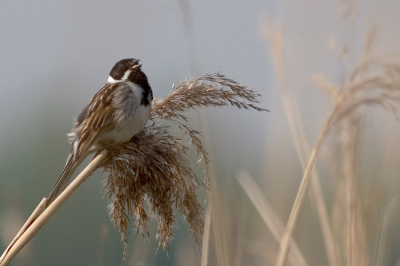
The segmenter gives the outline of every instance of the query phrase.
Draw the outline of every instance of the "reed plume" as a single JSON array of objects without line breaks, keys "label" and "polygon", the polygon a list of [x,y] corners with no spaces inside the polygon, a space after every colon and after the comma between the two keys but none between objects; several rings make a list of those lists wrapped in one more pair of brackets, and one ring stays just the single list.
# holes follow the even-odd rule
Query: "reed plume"
[{"label": "reed plume", "polygon": [[[105,182],[105,190],[108,196],[111,221],[119,228],[121,239],[124,244],[124,256],[126,256],[128,230],[131,218],[136,221],[136,232],[148,237],[148,223],[150,215],[157,217],[158,221],[158,233],[159,247],[167,248],[173,236],[173,229],[175,222],[174,208],[178,210],[188,223],[191,233],[195,241],[200,245],[204,226],[204,217],[203,210],[197,199],[197,193],[203,187],[208,187],[209,182],[208,171],[209,158],[201,137],[201,133],[190,126],[185,112],[191,109],[213,106],[232,106],[241,109],[253,109],[259,111],[268,111],[257,106],[259,94],[252,90],[218,73],[209,73],[197,79],[189,79],[172,88],[172,92],[164,99],[154,99],[151,118],[144,130],[122,146],[114,147],[108,146],[109,157],[101,164],[108,176]],[[196,152],[200,158],[199,162],[204,162],[205,180],[198,178],[191,168],[186,156],[189,149],[182,141],[185,136],[189,137]],[[162,124],[162,120],[167,120],[177,125],[182,131],[182,136],[176,136],[169,134],[167,126]],[[145,201],[150,206],[147,210]]]}]

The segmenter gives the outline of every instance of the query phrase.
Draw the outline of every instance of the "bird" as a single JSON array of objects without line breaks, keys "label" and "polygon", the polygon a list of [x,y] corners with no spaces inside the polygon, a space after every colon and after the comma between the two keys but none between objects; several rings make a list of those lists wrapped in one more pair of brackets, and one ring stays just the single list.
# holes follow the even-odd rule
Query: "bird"
[{"label": "bird", "polygon": [[75,170],[87,156],[104,148],[104,144],[111,145],[118,145],[128,142],[130,139],[143,130],[150,117],[153,95],[147,76],[141,69],[140,59],[128,58],[117,62],[110,71],[108,79],[106,83],[92,98],[79,114],[76,118],[70,133],[67,135],[71,146],[71,150],[62,173],[48,198],[46,207],[50,205],[68,185]]}]

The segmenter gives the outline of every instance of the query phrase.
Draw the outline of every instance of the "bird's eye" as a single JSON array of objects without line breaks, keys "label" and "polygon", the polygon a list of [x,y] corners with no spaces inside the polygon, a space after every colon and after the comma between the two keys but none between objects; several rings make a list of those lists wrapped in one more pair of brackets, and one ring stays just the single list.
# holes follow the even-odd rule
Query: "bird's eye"
[{"label": "bird's eye", "polygon": [[119,66],[119,68],[123,68],[123,64],[119,64],[118,68]]}]

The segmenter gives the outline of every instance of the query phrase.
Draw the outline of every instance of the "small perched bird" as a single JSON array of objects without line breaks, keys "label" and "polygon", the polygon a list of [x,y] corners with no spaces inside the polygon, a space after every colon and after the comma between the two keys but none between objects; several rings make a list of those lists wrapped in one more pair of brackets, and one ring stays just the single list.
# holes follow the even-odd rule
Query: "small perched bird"
[{"label": "small perched bird", "polygon": [[48,199],[47,206],[52,203],[55,199],[66,187],[69,183],[74,171],[89,154],[103,149],[103,144],[121,144],[127,142],[135,135],[142,131],[150,116],[151,107],[153,96],[147,77],[141,70],[141,65],[137,59],[130,58],[121,60],[115,64],[110,73],[106,84],[100,89],[83,109],[76,119],[71,131],[68,135],[70,144],[72,144],[72,148],[63,171]]}]

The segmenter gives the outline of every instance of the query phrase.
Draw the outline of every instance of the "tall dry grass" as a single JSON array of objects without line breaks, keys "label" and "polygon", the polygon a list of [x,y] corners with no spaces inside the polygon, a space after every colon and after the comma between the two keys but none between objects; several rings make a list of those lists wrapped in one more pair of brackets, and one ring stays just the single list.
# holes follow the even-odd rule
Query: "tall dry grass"
[{"label": "tall dry grass", "polygon": [[[159,222],[159,245],[167,247],[172,237],[173,217],[170,206],[178,207],[187,218],[191,208],[198,215],[188,221],[195,239],[202,237],[202,256],[201,265],[272,265],[274,261],[278,265],[386,265],[385,256],[388,251],[389,228],[398,199],[385,199],[374,186],[365,186],[359,166],[363,143],[361,139],[366,128],[365,123],[372,107],[380,107],[396,116],[400,98],[400,64],[386,61],[374,53],[375,30],[366,32],[364,47],[358,62],[354,62],[348,55],[349,49],[332,40],[331,45],[337,54],[340,62],[350,71],[343,80],[332,82],[323,74],[316,74],[313,79],[317,88],[324,92],[331,101],[332,105],[318,136],[313,145],[308,141],[301,111],[288,80],[284,51],[285,32],[283,27],[274,28],[269,21],[261,21],[262,37],[269,48],[293,142],[304,172],[301,184],[287,226],[275,199],[270,199],[262,186],[247,173],[238,173],[238,181],[244,191],[229,191],[232,187],[221,186],[212,165],[206,168],[211,181],[205,211],[199,212],[200,208],[195,202],[195,195],[202,182],[190,175],[194,182],[188,184],[186,179],[176,176],[167,182],[179,184],[173,195],[167,195],[166,200],[152,201],[160,208],[152,210]],[[136,139],[121,151],[109,149],[118,166],[108,162],[105,166],[111,174],[106,184],[110,199],[111,218],[120,229],[123,242],[127,243],[129,227],[133,219],[137,229],[146,236],[149,216],[144,208],[143,194],[158,194],[147,183],[138,187],[127,184],[121,177],[137,181],[137,173],[144,174],[147,170],[144,164],[124,165],[125,157],[135,158],[132,162],[143,162],[143,155],[132,152],[142,145],[148,145],[146,156],[159,157],[157,166],[160,170],[169,155],[152,148],[156,145],[155,135],[161,136],[164,143],[173,142],[177,151],[184,148],[165,135],[165,128],[157,124],[151,124],[149,130],[142,137],[142,141]],[[308,191],[315,211],[315,216],[307,217],[306,223],[319,223],[321,239],[316,239],[309,245],[324,245],[326,261],[316,260],[308,254],[304,241],[296,234],[299,230],[306,231],[299,225],[299,216],[305,212],[304,202]],[[155,259],[150,245],[146,246],[138,237],[127,265],[141,265],[146,256]],[[200,142],[199,132],[177,122],[181,129],[185,131],[206,163],[212,160],[213,154],[205,153],[210,144]],[[338,1],[340,19],[346,23],[352,24],[358,15],[356,1]],[[316,171],[317,162],[328,166],[333,186],[322,190],[321,183],[329,178],[327,173]],[[180,1],[185,21],[191,21],[186,1]],[[162,112],[160,117],[167,120],[184,118],[156,108]],[[191,191],[187,206],[176,206],[187,191]],[[163,186],[165,177],[156,174],[153,178]],[[141,190],[136,199],[129,196],[129,190]],[[181,111],[203,103],[188,101],[189,105],[184,107]],[[191,65],[194,70],[196,54],[192,48]],[[181,265],[198,265],[198,262],[184,261]],[[193,38],[192,25],[186,29]],[[186,156],[175,159],[186,163]],[[270,232],[272,240],[265,236],[264,231]],[[184,87],[189,88],[194,81],[188,81]],[[281,165],[293,164],[282,159]],[[200,213],[206,214],[203,223]],[[316,232],[302,232],[301,236]],[[188,167],[180,165],[181,169]]]},{"label": "tall dry grass", "polygon": [[[297,245],[293,235],[310,185],[310,198],[315,207],[315,212],[320,225],[327,262],[331,265],[383,265],[389,222],[394,210],[395,200],[383,201],[373,188],[365,188],[360,179],[359,163],[361,139],[364,131],[364,121],[367,114],[366,110],[372,107],[380,107],[396,116],[400,101],[400,65],[383,59],[374,53],[375,29],[367,30],[363,48],[357,63],[348,54],[352,46],[342,46],[332,39],[331,46],[337,54],[339,61],[348,71],[348,75],[340,82],[332,83],[324,74],[316,74],[313,79],[316,87],[327,94],[332,104],[331,111],[327,114],[319,135],[312,147],[307,139],[306,132],[296,99],[289,86],[285,65],[283,44],[284,40],[284,28],[274,29],[269,21],[263,21],[261,26],[264,39],[270,49],[270,53],[278,82],[284,108],[298,156],[304,172],[302,180],[286,228],[274,210],[274,205],[268,203],[261,190],[248,174],[238,174],[238,180],[254,207],[275,239],[280,245],[280,250],[275,252],[270,240],[263,244],[265,257],[257,263],[249,263],[248,255],[252,246],[250,236],[246,236],[246,225],[237,225],[230,219],[234,218],[221,211],[216,212],[219,217],[214,217],[212,207],[215,203],[208,204],[207,217],[211,221],[207,226],[207,242],[202,245],[207,248],[206,260],[203,258],[202,265],[207,265],[208,253],[216,253],[216,264],[223,265],[230,263],[237,265],[259,265],[272,264],[276,257],[276,265],[284,265],[287,257],[291,265],[312,265],[307,260],[314,261],[301,253],[304,247]],[[327,179],[326,175],[319,174],[315,168],[317,159],[321,157],[321,148],[325,149],[324,153],[330,153],[328,162],[334,186],[331,191],[334,195],[333,201],[321,187],[320,179]],[[346,27],[353,27],[357,18],[358,7],[356,1],[338,1],[339,16]],[[234,228],[238,231],[232,237],[220,232],[220,224],[224,224],[225,230]],[[220,192],[220,198],[215,198],[219,205],[224,205]],[[255,222],[246,219],[247,226],[252,226]],[[210,237],[210,231],[214,233],[214,238]],[[215,252],[208,249],[214,246]],[[211,223],[216,218],[219,222]],[[257,230],[264,230],[259,226]]]},{"label": "tall dry grass", "polygon": [[[308,161],[304,169],[304,173],[289,217],[285,231],[280,242],[280,247],[275,265],[281,266],[285,264],[292,242],[292,238],[310,182],[313,182],[311,195],[316,205],[325,241],[326,250],[330,265],[371,265],[371,261],[378,261],[371,255],[371,215],[381,207],[376,200],[365,200],[366,195],[360,187],[358,167],[359,149],[359,141],[362,130],[362,122],[365,115],[364,109],[374,107],[380,107],[397,117],[400,100],[400,64],[386,61],[375,55],[373,48],[376,30],[371,29],[367,32],[363,50],[359,61],[352,69],[349,59],[346,54],[346,48],[335,45],[338,55],[350,69],[348,77],[342,82],[338,84],[332,84],[324,75],[320,74],[314,77],[315,84],[329,96],[333,105],[324,122],[313,149],[310,154],[301,119],[298,114],[296,103],[287,87],[282,52],[283,29],[273,30],[267,23],[263,22],[263,32],[271,48],[271,52],[282,93],[283,102],[296,147],[301,161],[308,157]],[[316,160],[320,153],[323,143],[332,133],[336,136],[338,148],[333,164],[340,168],[335,171],[336,192],[338,200],[335,204],[335,216],[330,219],[315,170]],[[340,4],[342,19],[354,19],[354,3],[349,3],[349,11],[344,11],[344,7]],[[340,227],[337,218],[338,214],[342,217]],[[382,254],[378,254],[380,263],[382,259]]]}]

